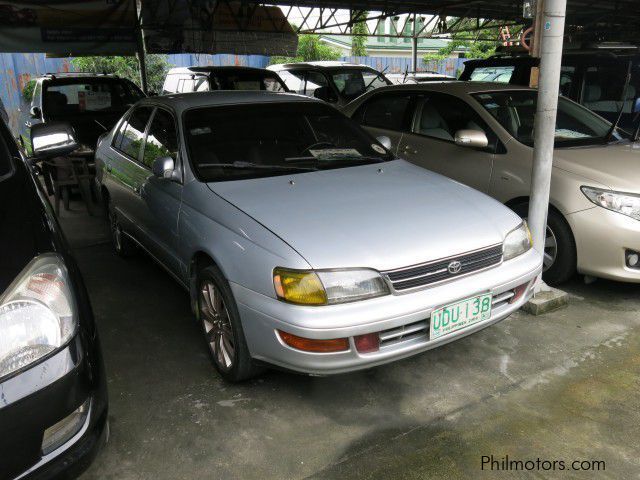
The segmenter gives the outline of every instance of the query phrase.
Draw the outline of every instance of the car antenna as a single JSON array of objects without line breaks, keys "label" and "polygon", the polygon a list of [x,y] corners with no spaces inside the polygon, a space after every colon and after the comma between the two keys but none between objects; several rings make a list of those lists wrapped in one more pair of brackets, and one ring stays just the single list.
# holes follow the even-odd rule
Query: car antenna
[{"label": "car antenna", "polygon": [[623,90],[622,95],[622,103],[615,122],[604,139],[605,144],[609,142],[618,127],[619,122],[620,123],[624,110],[627,94],[631,79],[632,61],[629,61],[627,71],[626,79]]}]

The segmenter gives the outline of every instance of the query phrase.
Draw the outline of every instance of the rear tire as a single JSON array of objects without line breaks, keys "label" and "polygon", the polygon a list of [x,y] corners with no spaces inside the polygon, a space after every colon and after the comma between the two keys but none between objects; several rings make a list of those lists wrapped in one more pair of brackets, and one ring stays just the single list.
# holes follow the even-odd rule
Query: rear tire
[{"label": "rear tire", "polygon": [[137,246],[133,240],[128,235],[124,233],[114,206],[111,200],[108,198],[108,214],[113,248],[115,253],[119,256],[125,258],[134,255],[137,251]]},{"label": "rear tire", "polygon": [[226,381],[235,383],[249,379],[261,373],[264,369],[256,365],[251,357],[245,338],[240,318],[233,295],[228,283],[219,269],[213,265],[201,269],[198,273],[196,281],[197,292],[197,309],[196,314],[199,322],[202,326],[204,336],[210,355],[211,360],[215,368]]},{"label": "rear tire", "polygon": [[[543,280],[550,285],[558,285],[564,283],[573,277],[576,273],[577,257],[575,241],[571,230],[568,224],[561,214],[553,209],[549,209],[547,223],[547,231],[545,247],[545,252],[543,272]],[[529,204],[521,204],[513,207],[513,210],[524,219],[527,219]]]}]

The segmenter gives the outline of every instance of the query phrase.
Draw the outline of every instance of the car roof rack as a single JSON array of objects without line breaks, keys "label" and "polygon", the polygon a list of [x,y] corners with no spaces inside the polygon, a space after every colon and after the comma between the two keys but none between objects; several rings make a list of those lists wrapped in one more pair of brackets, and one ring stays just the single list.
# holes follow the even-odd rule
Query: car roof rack
[{"label": "car roof rack", "polygon": [[104,76],[106,77],[119,78],[118,75],[105,72],[100,73],[98,72],[48,72],[42,76],[54,79],[58,77],[69,77],[78,76],[91,77],[89,76],[98,77]]}]

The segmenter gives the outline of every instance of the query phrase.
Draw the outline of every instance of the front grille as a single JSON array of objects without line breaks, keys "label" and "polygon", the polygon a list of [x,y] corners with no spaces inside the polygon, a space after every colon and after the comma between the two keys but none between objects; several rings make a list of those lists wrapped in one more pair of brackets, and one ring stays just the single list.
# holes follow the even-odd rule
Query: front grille
[{"label": "front grille", "polygon": [[380,343],[380,348],[398,344],[412,339],[421,338],[428,339],[428,333],[429,325],[428,321],[423,320],[409,324],[404,325],[383,331],[379,333]]},{"label": "front grille", "polygon": [[[502,257],[502,245],[497,245],[484,249],[423,264],[386,272],[383,273],[389,280],[396,291],[400,291],[429,285],[454,278],[500,264]],[[452,273],[447,269],[452,261],[457,261],[461,263],[461,267],[458,273]]]}]

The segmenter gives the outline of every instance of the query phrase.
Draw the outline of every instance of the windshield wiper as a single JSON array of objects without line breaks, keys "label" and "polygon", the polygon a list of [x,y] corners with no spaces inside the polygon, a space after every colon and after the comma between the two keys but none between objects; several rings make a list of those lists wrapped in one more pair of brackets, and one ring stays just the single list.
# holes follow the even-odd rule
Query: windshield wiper
[{"label": "windshield wiper", "polygon": [[270,165],[258,164],[250,162],[237,161],[232,163],[209,163],[199,164],[197,168],[220,168],[239,169],[262,170],[285,171],[298,171],[300,172],[317,171],[317,168],[313,167],[302,167],[283,165]]},{"label": "windshield wiper", "polygon": [[284,161],[293,163],[300,162],[311,161],[315,161],[319,163],[338,162],[348,162],[352,161],[360,163],[365,162],[369,162],[382,163],[389,160],[380,157],[366,156],[350,156],[346,155],[344,156],[338,156],[330,157],[332,156],[322,157],[309,156],[303,157],[295,157],[285,158]]},{"label": "windshield wiper", "polygon": [[621,107],[619,111],[615,122],[607,134],[604,138],[604,143],[609,143],[617,129],[622,117],[624,110],[628,91],[631,79],[632,65],[632,61],[629,61],[628,66],[626,78],[622,94],[622,98]]}]

